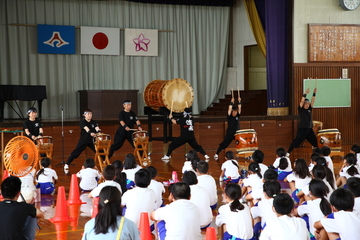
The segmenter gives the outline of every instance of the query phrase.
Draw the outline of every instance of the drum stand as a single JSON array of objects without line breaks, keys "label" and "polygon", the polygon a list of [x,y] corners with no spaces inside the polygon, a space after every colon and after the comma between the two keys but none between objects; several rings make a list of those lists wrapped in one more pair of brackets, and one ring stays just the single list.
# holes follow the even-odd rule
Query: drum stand
[{"label": "drum stand", "polygon": [[148,155],[147,149],[148,149],[149,138],[147,135],[146,137],[142,137],[134,138],[133,140],[135,148],[134,149],[134,155],[137,159],[142,167],[145,167],[150,166],[151,162],[151,160],[149,156]]},{"label": "drum stand", "polygon": [[95,162],[97,159],[102,173],[104,167],[108,165],[111,165],[109,159],[108,154],[109,156],[109,152],[111,145],[111,140],[105,140],[101,141],[98,141],[94,143],[96,152],[95,155]]}]

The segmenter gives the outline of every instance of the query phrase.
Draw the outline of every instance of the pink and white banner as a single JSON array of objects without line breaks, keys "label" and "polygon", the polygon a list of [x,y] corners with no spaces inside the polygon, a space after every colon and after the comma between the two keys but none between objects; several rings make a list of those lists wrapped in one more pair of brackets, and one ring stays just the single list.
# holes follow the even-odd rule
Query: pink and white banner
[{"label": "pink and white banner", "polygon": [[126,28],[125,31],[125,55],[134,56],[158,56],[158,30],[140,29],[134,29]]},{"label": "pink and white banner", "polygon": [[81,34],[81,54],[107,55],[120,55],[120,28],[113,28],[91,27],[87,27],[81,26],[80,30]]}]

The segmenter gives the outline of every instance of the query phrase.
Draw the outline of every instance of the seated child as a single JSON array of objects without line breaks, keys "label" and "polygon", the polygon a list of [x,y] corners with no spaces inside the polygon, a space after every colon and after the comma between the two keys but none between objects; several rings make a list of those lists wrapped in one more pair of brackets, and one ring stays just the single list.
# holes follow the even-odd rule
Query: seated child
[{"label": "seated child", "polygon": [[89,193],[89,197],[92,198],[98,197],[100,192],[103,187],[108,186],[113,186],[118,188],[121,194],[121,188],[119,184],[118,183],[114,181],[115,177],[115,167],[111,165],[107,165],[103,170],[103,172],[102,174],[105,180],[105,181],[101,183],[96,187]]},{"label": "seated child", "polygon": [[120,185],[122,190],[122,194],[124,194],[127,190],[127,186],[126,188],[127,182],[127,176],[125,172],[121,172],[123,171],[123,164],[120,160],[116,160],[111,163],[115,168],[115,174],[116,176],[114,180],[116,182]]},{"label": "seated child", "polygon": [[234,158],[234,153],[231,151],[227,151],[225,155],[225,159],[226,161],[222,164],[221,169],[222,170],[219,181],[227,181],[228,179],[233,183],[237,183],[240,179],[239,168],[238,163]]},{"label": "seated child", "polygon": [[[239,184],[242,188],[242,194],[246,196],[245,197],[246,201],[250,202],[251,200],[255,204],[257,200],[262,198],[263,192],[263,185],[262,176],[260,172],[261,170],[258,163],[256,162],[252,162],[249,164],[248,171],[248,177],[239,181]],[[251,202],[249,206],[252,206]]]},{"label": "seated child", "polygon": [[263,180],[264,182],[269,181],[276,181],[277,183],[278,179],[278,172],[273,168],[269,167],[265,172],[263,178]]},{"label": "seated child", "polygon": [[291,214],[294,208],[294,202],[290,195],[285,193],[281,193],[276,195],[273,201],[273,208],[275,212],[277,217],[267,222],[265,227],[261,233],[260,240],[268,240],[272,239],[281,240],[302,240],[309,239],[309,236],[305,221],[300,218],[292,217]]},{"label": "seated child", "polygon": [[309,227],[310,239],[315,240],[315,232],[314,223],[332,212],[330,204],[326,198],[328,192],[328,188],[322,180],[318,179],[312,179],[309,185],[310,195],[310,199],[302,203],[297,209],[297,213],[300,217],[304,217],[303,219],[308,222]]},{"label": "seated child", "polygon": [[278,180],[284,180],[288,174],[289,175],[292,171],[291,162],[289,158],[287,157],[286,156],[286,150],[283,148],[278,148],[276,151],[276,158],[273,164],[274,167],[277,168],[278,174]]},{"label": "seated child", "polygon": [[316,153],[312,153],[311,157],[310,158],[310,163],[308,167],[310,172],[311,172],[313,168],[316,164],[316,159],[322,156]]},{"label": "seated child", "polygon": [[224,228],[223,240],[240,239],[246,240],[247,239],[252,239],[253,233],[252,221],[249,208],[246,204],[241,204],[239,200],[241,197],[241,189],[239,185],[233,183],[229,183],[225,189],[224,197],[227,204],[220,207],[219,210],[219,214],[216,218],[216,225],[220,227]]},{"label": "seated child", "polygon": [[190,189],[189,185],[183,182],[179,182],[169,186],[170,193],[169,198],[170,204],[158,209],[151,213],[151,220],[158,221],[157,227],[160,240],[169,239],[182,239],[201,240],[202,238],[200,227],[200,212],[197,206],[189,201],[190,197]]},{"label": "seated child", "polygon": [[182,180],[190,186],[190,194],[191,192],[190,202],[194,203],[199,209],[200,211],[200,226],[202,229],[208,227],[210,224],[212,220],[212,211],[210,207],[210,198],[207,193],[205,189],[197,184],[198,182],[195,172],[189,171],[185,173],[184,174]]},{"label": "seated child", "polygon": [[28,203],[33,203],[36,198],[37,194],[36,188],[34,182],[35,182],[36,170],[34,167],[30,172],[30,173],[24,176],[20,177],[19,177],[21,181],[21,192],[22,196],[19,197],[18,201],[21,202],[25,200]]},{"label": "seated child", "polygon": [[360,177],[359,170],[357,166],[357,160],[355,155],[351,153],[345,155],[343,164],[341,168],[339,173],[340,177],[336,180],[336,183],[337,187],[344,186],[345,189],[346,187],[346,180],[351,177]]},{"label": "seated child", "polygon": [[41,160],[41,164],[42,168],[37,172],[36,179],[37,183],[36,188],[40,188],[41,195],[42,194],[50,194],[54,193],[55,189],[55,184],[58,178],[58,177],[55,170],[51,169],[51,160],[48,158],[44,158],[42,159]]},{"label": "seated child", "polygon": [[[323,237],[322,235],[327,234],[329,239],[356,239],[356,236],[360,236],[360,217],[353,211],[354,203],[354,195],[350,191],[343,188],[337,188],[333,193],[330,198],[330,205],[331,203],[333,213],[330,214],[323,218],[319,221],[315,222],[314,226],[317,230],[316,234],[318,235],[318,238]],[[325,231],[324,233],[323,228]]]},{"label": "seated child", "polygon": [[144,169],[139,169],[135,174],[135,181],[136,187],[128,191],[122,195],[122,203],[123,207],[126,207],[124,217],[125,217],[131,220],[139,227],[140,217],[141,212],[147,212],[150,217],[151,212],[155,210],[156,203],[156,199],[157,199],[153,190],[148,188],[151,181],[151,174],[148,170]]},{"label": "seated child", "polygon": [[360,178],[356,177],[352,177],[348,179],[347,180],[347,184],[346,182],[347,188],[347,189],[353,193],[355,198],[354,199],[354,210],[360,217]]},{"label": "seated child", "polygon": [[134,181],[135,179],[135,173],[140,169],[142,169],[142,167],[138,165],[137,165],[135,157],[133,154],[130,153],[126,155],[124,161],[124,167],[123,172],[126,173],[127,179],[127,183],[126,185],[127,189],[132,189],[135,185]]},{"label": "seated child", "polygon": [[94,189],[98,185],[98,181],[101,177],[102,176],[96,168],[94,159],[90,158],[87,158],[84,163],[81,170],[77,173],[77,177],[81,179],[79,185],[83,192],[84,191],[90,191]]},{"label": "seated child", "polygon": [[320,156],[321,157],[316,158],[315,161],[315,165],[320,165],[324,167],[326,172],[326,176],[325,178],[326,180],[330,185],[332,189],[336,189],[337,188],[333,172],[331,170],[328,166],[325,158]]},{"label": "seated child", "polygon": [[323,157],[327,160],[326,161],[328,167],[332,172],[334,176],[334,180],[335,178],[334,171],[334,167],[333,162],[330,156],[329,156],[331,153],[331,148],[327,146],[323,146],[321,149]]},{"label": "seated child", "polygon": [[165,193],[165,189],[163,184],[160,182],[156,181],[157,175],[157,170],[155,167],[151,166],[150,166],[146,168],[150,173],[152,178],[148,188],[153,190],[155,194],[156,198],[156,199],[155,210],[163,205],[163,193]]},{"label": "seated child", "polygon": [[217,194],[217,186],[215,180],[212,176],[208,174],[209,170],[209,164],[205,161],[199,161],[197,165],[197,170],[196,168],[198,183],[198,185],[206,189],[207,192],[210,198],[211,209],[214,210],[217,206],[218,197]]},{"label": "seated child", "polygon": [[201,160],[199,158],[196,151],[194,150],[190,150],[188,154],[186,154],[186,160],[182,168],[182,173],[185,173],[187,171],[196,171],[193,163],[196,162],[194,159],[198,160],[197,162]]},{"label": "seated child", "polygon": [[311,175],[309,171],[309,169],[304,159],[300,158],[295,160],[293,173],[289,174],[284,180],[285,182],[289,182],[289,185],[292,193],[292,197],[298,204],[300,200],[296,194],[306,185],[312,180]]},{"label": "seated child", "polygon": [[263,175],[268,168],[265,164],[263,164],[264,157],[264,153],[260,150],[255,150],[253,154],[252,155],[252,159],[251,157],[252,161],[253,161],[258,163],[261,170],[260,172],[262,176],[263,176]]}]

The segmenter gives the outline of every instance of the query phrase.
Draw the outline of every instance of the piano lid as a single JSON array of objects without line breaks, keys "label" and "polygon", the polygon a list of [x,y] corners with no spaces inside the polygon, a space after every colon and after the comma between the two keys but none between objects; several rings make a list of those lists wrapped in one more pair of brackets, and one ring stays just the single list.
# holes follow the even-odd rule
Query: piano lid
[{"label": "piano lid", "polygon": [[31,101],[47,99],[46,90],[46,86],[44,85],[0,85],[0,100],[5,101],[10,100]]}]

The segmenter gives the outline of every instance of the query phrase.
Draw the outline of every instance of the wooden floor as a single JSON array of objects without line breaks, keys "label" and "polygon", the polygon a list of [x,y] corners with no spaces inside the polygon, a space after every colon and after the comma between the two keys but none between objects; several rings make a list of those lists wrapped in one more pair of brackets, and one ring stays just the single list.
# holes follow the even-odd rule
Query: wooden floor
[{"label": "wooden floor", "polygon": [[[82,201],[87,203],[80,206],[79,208],[69,209],[70,216],[76,219],[76,221],[53,224],[48,220],[53,217],[55,212],[57,193],[53,195],[41,195],[41,202],[36,204],[45,214],[44,218],[39,220],[40,229],[37,234],[35,239],[40,240],[56,239],[61,240],[76,240],[81,239],[83,231],[84,225],[91,217],[92,202],[87,196],[86,194],[81,195]],[[159,173],[158,180],[162,182],[170,179],[172,171],[177,171],[180,179],[181,175],[181,170],[185,159],[184,156],[184,152],[190,150],[187,145],[184,150],[175,152],[172,156],[169,163],[165,163],[159,159],[163,156],[163,152],[152,152],[151,157],[152,161],[151,165],[157,168]],[[65,188],[66,196],[68,197],[71,175],[77,173],[80,169],[86,157],[91,157],[91,151],[85,151],[79,158],[75,160],[76,166],[70,166],[69,173],[65,174],[62,166],[56,166],[56,164],[60,163],[62,160],[61,156],[54,156],[52,164],[59,177],[56,189],[60,186],[64,186]],[[224,151],[221,153],[218,161],[216,161],[212,158],[215,152],[204,149],[211,158],[209,162],[210,166],[210,173],[215,179],[218,185],[218,192],[219,200],[218,205],[222,205],[222,190],[218,181],[221,170],[221,165],[224,161]],[[307,148],[295,149],[292,154],[291,159],[293,160],[299,157],[305,156],[309,156],[311,149]],[[243,159],[239,159],[240,165],[246,168],[248,163]],[[265,164],[272,164],[273,160],[267,160]],[[123,160],[123,157],[113,157],[113,160],[118,159]],[[164,199],[167,201],[168,193],[164,193]],[[335,165],[338,170],[339,161],[335,161]],[[125,155],[126,153],[119,155],[121,149],[117,152],[118,156]],[[275,159],[275,156],[273,156],[266,159]],[[218,213],[214,211],[213,213],[215,217]],[[162,144],[160,141],[155,144]],[[203,234],[205,240],[205,231]],[[211,226],[215,226],[213,222]]]}]

